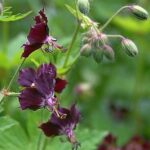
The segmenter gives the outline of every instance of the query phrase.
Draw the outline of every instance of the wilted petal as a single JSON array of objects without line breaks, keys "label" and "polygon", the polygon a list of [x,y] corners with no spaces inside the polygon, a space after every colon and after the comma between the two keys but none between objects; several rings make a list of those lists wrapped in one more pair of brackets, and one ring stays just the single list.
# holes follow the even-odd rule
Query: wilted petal
[{"label": "wilted petal", "polygon": [[37,71],[37,73],[38,75],[45,74],[45,73],[50,75],[48,76],[51,78],[55,78],[56,76],[56,67],[52,64],[44,64],[40,65],[40,66]]},{"label": "wilted petal", "polygon": [[24,49],[24,52],[22,53],[22,57],[26,58],[27,57],[33,52],[41,47],[43,45],[40,43],[36,43],[38,44],[29,45],[31,44],[25,44],[23,45]]},{"label": "wilted petal", "polygon": [[48,122],[41,124],[40,127],[43,131],[45,135],[49,137],[52,136],[56,136],[60,134],[60,130],[59,132],[60,128],[59,126],[48,121]]},{"label": "wilted petal", "polygon": [[36,89],[32,88],[26,88],[25,90],[21,91],[21,94],[19,96],[19,100],[21,109],[23,109],[23,110],[28,108],[34,110],[36,110],[40,108],[45,106],[45,101],[41,94],[42,93],[39,93]]},{"label": "wilted petal", "polygon": [[55,89],[56,92],[61,93],[62,91],[65,87],[67,83],[67,81],[59,78],[56,78]]},{"label": "wilted petal", "polygon": [[30,68],[26,68],[28,69],[24,69],[20,70],[19,75],[18,82],[21,86],[26,87],[30,87],[33,82],[34,82],[35,78],[36,71],[35,73],[34,69]]}]

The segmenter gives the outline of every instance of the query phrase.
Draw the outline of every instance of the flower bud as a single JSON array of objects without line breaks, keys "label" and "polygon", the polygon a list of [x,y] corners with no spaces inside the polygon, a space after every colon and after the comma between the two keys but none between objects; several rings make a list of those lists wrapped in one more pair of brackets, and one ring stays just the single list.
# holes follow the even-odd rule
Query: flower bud
[{"label": "flower bud", "polygon": [[107,59],[110,60],[114,60],[115,56],[115,54],[112,48],[108,45],[105,45],[101,48],[104,50],[104,54]]},{"label": "flower bud", "polygon": [[78,8],[80,11],[82,13],[86,15],[88,14],[90,7],[89,0],[78,0],[77,3]]},{"label": "flower bud", "polygon": [[95,48],[93,52],[93,56],[94,60],[98,63],[102,62],[103,58],[104,51],[102,51],[104,50],[98,47],[96,48]]},{"label": "flower bud", "polygon": [[131,5],[133,6],[129,6],[129,9],[133,14],[134,15],[139,19],[143,20],[147,20],[149,16],[148,12],[143,8],[137,5]]},{"label": "flower bud", "polygon": [[102,43],[108,43],[108,38],[106,34],[101,33],[100,36],[100,38],[99,38]]},{"label": "flower bud", "polygon": [[125,39],[125,37],[121,42],[124,49],[127,55],[131,56],[132,57],[136,56],[138,54],[138,50],[137,47],[134,42],[129,39]]},{"label": "flower bud", "polygon": [[81,55],[87,57],[89,57],[92,53],[92,48],[90,44],[86,44],[82,46],[80,50]]},{"label": "flower bud", "polygon": [[0,2],[0,16],[2,14],[3,10],[3,6],[1,0]]}]

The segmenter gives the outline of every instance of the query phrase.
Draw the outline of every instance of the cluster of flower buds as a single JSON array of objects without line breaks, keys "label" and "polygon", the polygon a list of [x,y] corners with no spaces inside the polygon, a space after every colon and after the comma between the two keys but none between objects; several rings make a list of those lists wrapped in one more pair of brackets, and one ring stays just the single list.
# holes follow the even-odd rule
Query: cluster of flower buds
[{"label": "cluster of flower buds", "polygon": [[[98,27],[93,24],[84,35],[82,41],[82,43],[80,51],[81,55],[84,56],[88,57],[92,55],[94,59],[97,63],[100,63],[103,59],[104,57],[111,61],[114,60],[115,54],[113,49],[110,45],[108,39],[113,37],[114,38],[119,38],[121,44],[124,50],[127,55],[133,57],[137,55],[138,53],[138,49],[134,42],[129,39],[124,37],[121,35],[108,35],[103,33],[102,30],[105,25],[106,28],[106,26],[110,21],[109,19],[104,26],[102,26],[99,31]],[[148,19],[148,12],[144,9],[141,7],[137,5],[131,5],[123,7],[122,8],[122,9],[127,8],[133,15],[142,20],[144,20]],[[81,5],[85,10],[86,3],[85,1],[81,1],[78,5],[80,11],[83,13],[83,9],[80,9]],[[82,2],[84,5],[79,4]]]},{"label": "cluster of flower buds", "polygon": [[150,142],[149,142],[145,140],[141,137],[136,135],[137,136],[134,136],[125,144],[121,147],[118,147],[117,144],[117,138],[111,134],[109,133],[103,140],[101,144],[98,146],[97,150],[149,150],[150,148]]},{"label": "cluster of flower buds", "polygon": [[88,57],[92,55],[94,59],[97,63],[101,62],[103,59],[103,57],[105,57],[110,60],[113,60],[114,58],[114,52],[110,45],[108,43],[108,39],[106,35],[102,33],[101,33],[93,28],[90,28],[88,32],[84,34],[84,36],[82,40],[82,45],[80,51],[81,55],[84,56]]}]

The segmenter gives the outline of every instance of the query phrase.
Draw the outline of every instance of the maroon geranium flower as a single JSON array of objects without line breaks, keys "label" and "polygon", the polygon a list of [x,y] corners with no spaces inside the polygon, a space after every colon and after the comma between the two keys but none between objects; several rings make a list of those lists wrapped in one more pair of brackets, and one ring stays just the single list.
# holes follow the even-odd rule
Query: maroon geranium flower
[{"label": "maroon geranium flower", "polygon": [[105,136],[101,144],[99,145],[97,150],[119,150],[119,148],[117,148],[116,143],[116,137],[109,133],[110,134],[106,135],[106,138]]},{"label": "maroon geranium flower", "polygon": [[145,140],[141,137],[136,135],[137,136],[134,136],[130,139],[128,143],[123,146],[122,150],[150,150],[150,142],[149,142]]},{"label": "maroon geranium flower", "polygon": [[49,137],[54,136],[62,135],[66,135],[68,140],[74,145],[72,146],[79,146],[74,134],[73,129],[75,129],[76,126],[79,121],[80,117],[80,113],[76,107],[75,105],[76,104],[72,105],[70,109],[63,108],[59,108],[59,111],[64,114],[66,114],[66,118],[62,119],[55,116],[57,115],[53,114],[51,115],[51,119],[47,122],[40,125],[40,127],[43,131],[45,135]]},{"label": "maroon geranium flower", "polygon": [[25,58],[29,56],[32,52],[42,47],[43,44],[46,44],[47,46],[47,48],[43,50],[48,51],[49,51],[54,48],[59,49],[60,49],[64,48],[56,43],[56,39],[49,35],[49,29],[47,24],[48,22],[47,18],[44,12],[44,9],[43,9],[39,11],[39,15],[35,16],[34,21],[35,19],[35,23],[33,27],[31,27],[30,31],[27,37],[27,41],[24,45],[23,43],[24,51],[22,54],[22,57],[26,57]]},{"label": "maroon geranium flower", "polygon": [[66,80],[63,80],[59,78],[56,78],[56,69],[54,65],[50,64],[43,64],[36,70],[35,70],[31,68],[22,69],[19,74],[18,83],[24,88],[19,96],[19,99],[20,105],[22,109],[26,109],[28,108],[34,110],[36,110],[42,107],[48,107],[49,109],[58,113],[56,108],[58,105],[58,100],[55,96],[55,92],[61,92],[65,87],[67,83]]}]

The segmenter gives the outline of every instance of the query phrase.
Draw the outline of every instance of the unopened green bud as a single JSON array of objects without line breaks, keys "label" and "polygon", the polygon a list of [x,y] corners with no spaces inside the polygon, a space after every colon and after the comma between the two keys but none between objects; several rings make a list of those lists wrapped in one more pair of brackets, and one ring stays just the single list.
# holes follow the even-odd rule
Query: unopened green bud
[{"label": "unopened green bud", "polygon": [[82,13],[86,15],[89,13],[90,7],[89,0],[78,0],[77,3],[78,8],[80,11]]},{"label": "unopened green bud", "polygon": [[143,8],[137,5],[133,5],[128,7],[129,9],[133,14],[134,15],[139,19],[143,20],[147,20],[149,16],[148,12]]},{"label": "unopened green bud", "polygon": [[80,54],[83,56],[88,57],[92,54],[92,48],[90,44],[86,44],[82,46],[80,50]]},{"label": "unopened green bud", "polygon": [[138,54],[138,50],[137,47],[134,42],[129,39],[125,39],[125,37],[121,42],[124,49],[127,55],[131,56],[132,57],[136,56]]},{"label": "unopened green bud", "polygon": [[101,47],[96,47],[98,48],[95,48],[93,52],[93,56],[94,60],[98,63],[102,62],[103,59],[103,55],[104,53],[103,49],[99,48]]},{"label": "unopened green bud", "polygon": [[2,14],[3,10],[3,6],[1,0],[0,2],[0,16]]},{"label": "unopened green bud", "polygon": [[105,45],[101,48],[104,50],[104,54],[107,59],[110,60],[114,60],[115,56],[114,50],[108,45]]}]

